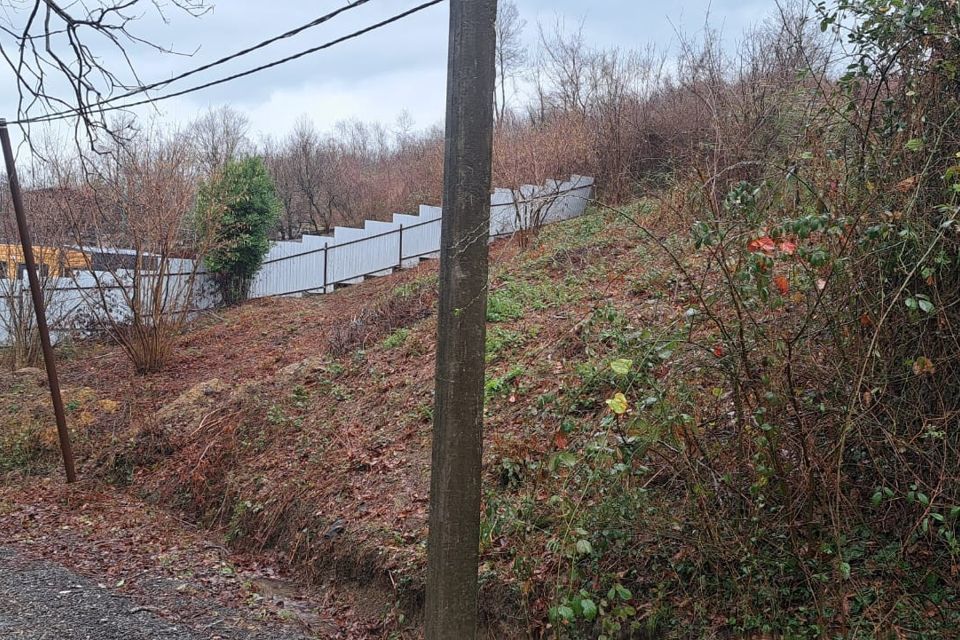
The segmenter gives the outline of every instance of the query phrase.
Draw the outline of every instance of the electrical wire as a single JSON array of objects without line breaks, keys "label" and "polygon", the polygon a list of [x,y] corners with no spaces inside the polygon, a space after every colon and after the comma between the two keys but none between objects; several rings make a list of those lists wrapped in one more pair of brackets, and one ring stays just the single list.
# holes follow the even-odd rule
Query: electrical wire
[{"label": "electrical wire", "polygon": [[281,40],[289,38],[327,22],[343,13],[368,3],[371,0],[356,0],[317,18],[305,24],[221,58],[182,73],[165,80],[138,87],[125,94],[109,98],[108,103],[120,99],[127,98],[142,92],[165,86],[188,77],[239,58],[271,45]]},{"label": "electrical wire", "polygon": [[[158,88],[166,86],[172,83],[239,58],[266,47],[283,39],[292,37],[328,21],[347,11],[358,7],[369,2],[371,0],[355,0],[346,5],[317,18],[305,24],[241,50],[167,79],[136,87],[125,93],[102,100],[97,104],[101,105],[108,104]],[[68,109],[39,116],[36,118],[53,118],[61,116],[72,116],[79,113],[80,109]]]},{"label": "electrical wire", "polygon": [[[167,80],[139,88],[121,96],[118,96],[83,107],[34,117],[8,121],[12,125],[21,125],[52,122],[90,114],[98,114],[109,111],[122,110],[157,102],[193,93],[267,70],[332,47],[379,29],[440,3],[445,0],[429,0],[424,3],[364,28],[319,45],[262,65],[218,79],[178,91],[137,101],[117,105],[112,103],[117,100],[141,94],[158,86],[162,86],[264,47],[271,43],[307,29],[319,20],[326,21],[331,18],[325,16],[303,26],[285,33],[226,57]],[[333,13],[337,14],[365,3],[370,0],[359,0]]]}]

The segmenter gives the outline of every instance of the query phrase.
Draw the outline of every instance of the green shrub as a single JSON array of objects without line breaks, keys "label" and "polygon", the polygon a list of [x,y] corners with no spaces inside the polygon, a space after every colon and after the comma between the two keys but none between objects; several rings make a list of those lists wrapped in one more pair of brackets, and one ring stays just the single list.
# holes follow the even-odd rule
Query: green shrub
[{"label": "green shrub", "polygon": [[201,186],[198,196],[196,221],[201,235],[209,233],[208,225],[215,225],[215,241],[213,249],[205,256],[204,265],[215,277],[224,303],[229,305],[237,304],[246,298],[251,280],[260,268],[264,257],[269,249],[269,232],[278,220],[280,208],[273,183],[262,160],[256,156],[228,163],[220,174]]}]

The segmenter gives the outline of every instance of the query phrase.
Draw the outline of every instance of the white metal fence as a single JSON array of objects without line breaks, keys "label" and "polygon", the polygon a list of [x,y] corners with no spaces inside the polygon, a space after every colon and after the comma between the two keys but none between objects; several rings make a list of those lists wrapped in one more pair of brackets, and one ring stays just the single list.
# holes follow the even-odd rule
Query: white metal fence
[{"label": "white metal fence", "polygon": [[[423,205],[417,215],[394,214],[391,222],[366,221],[363,228],[336,227],[330,236],[305,235],[301,240],[274,242],[250,288],[249,298],[331,292],[336,285],[357,283],[370,276],[385,275],[394,270],[414,266],[421,258],[434,257],[439,254],[442,208]],[[51,278],[44,283],[46,306],[55,341],[68,334],[88,335],[114,323],[122,324],[133,316],[128,300],[133,288],[133,271],[77,272],[69,278]],[[518,190],[496,189],[491,198],[490,238],[511,234],[535,224],[545,224],[581,216],[586,209],[594,183],[593,179],[576,175],[565,181],[550,181],[543,186],[525,185]],[[196,281],[190,286],[194,265],[189,259],[171,259],[166,274],[141,273],[140,296],[152,296],[151,278],[165,277],[163,309],[173,312],[191,312],[215,307],[219,301],[212,280],[203,273],[196,274]],[[23,310],[30,296],[25,274],[22,279],[0,279],[0,344],[10,344],[10,330],[14,323],[25,321],[16,317],[16,310]],[[151,308],[150,301],[141,298],[141,309]]]},{"label": "white metal fence", "polygon": [[[95,334],[112,324],[122,325],[131,321],[133,313],[129,302],[135,294],[141,310],[153,310],[153,296],[159,291],[162,297],[157,308],[169,313],[191,313],[215,307],[219,300],[213,281],[203,273],[192,274],[193,262],[185,259],[170,259],[167,266],[169,273],[162,276],[150,272],[141,273],[136,294],[134,292],[134,272],[127,270],[104,272],[77,271],[69,277],[44,278],[41,283],[48,322],[52,339],[56,343],[66,336],[87,336]],[[18,324],[33,325],[32,304],[28,281],[25,272],[20,279],[0,279],[0,345],[10,344],[12,334]],[[158,277],[164,278],[163,288],[154,285]]]},{"label": "white metal fence", "polygon": [[[442,208],[423,205],[418,215],[394,214],[391,222],[366,221],[363,228],[335,227],[332,236],[304,235],[301,241],[275,242],[250,287],[250,298],[330,292],[336,285],[356,283],[369,276],[389,274],[392,270],[414,265],[420,258],[437,256],[440,249]],[[497,188],[491,198],[490,236],[495,237],[512,233],[539,224],[546,224],[581,216],[586,209],[594,182],[592,178],[574,175],[567,181],[552,180],[541,186],[525,185],[518,191]]]}]

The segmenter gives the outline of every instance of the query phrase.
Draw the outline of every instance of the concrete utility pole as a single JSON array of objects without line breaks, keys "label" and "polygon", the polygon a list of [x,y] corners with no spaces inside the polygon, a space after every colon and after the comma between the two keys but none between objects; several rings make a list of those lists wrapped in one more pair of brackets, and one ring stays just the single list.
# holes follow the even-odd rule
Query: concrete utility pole
[{"label": "concrete utility pole", "polygon": [[6,120],[0,117],[0,143],[4,157],[14,210],[36,318],[57,427],[61,451],[68,484],[77,481],[73,453],[66,422],[55,359],[47,326],[42,289],[39,280],[29,226],[27,222]]},{"label": "concrete utility pole", "polygon": [[426,640],[470,640],[476,637],[477,617],[481,471],[489,228],[495,71],[495,40],[496,0],[450,0],[450,18],[440,285],[432,458],[425,628]]}]

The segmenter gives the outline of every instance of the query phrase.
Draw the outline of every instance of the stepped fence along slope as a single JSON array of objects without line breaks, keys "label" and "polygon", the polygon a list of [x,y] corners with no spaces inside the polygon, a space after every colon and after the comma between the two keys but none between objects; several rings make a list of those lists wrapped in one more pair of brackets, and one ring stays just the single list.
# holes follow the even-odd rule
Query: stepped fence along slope
[{"label": "stepped fence along slope", "polygon": [[[356,283],[369,276],[386,275],[397,269],[415,265],[422,258],[435,256],[439,253],[442,210],[439,206],[420,206],[419,215],[394,214],[391,222],[366,221],[363,228],[335,227],[332,236],[304,235],[301,241],[275,242],[250,288],[250,298],[308,293],[320,293],[332,290],[335,285]],[[593,185],[593,179],[574,175],[569,181],[551,181],[542,186],[526,185],[516,192],[506,189],[497,189],[491,197],[491,237],[511,234],[537,225],[578,217],[585,211]]]},{"label": "stepped fence along slope", "polygon": [[[423,205],[417,215],[394,214],[391,222],[366,221],[362,228],[336,227],[328,236],[304,235],[299,241],[274,241],[250,287],[249,298],[328,293],[338,286],[360,283],[367,277],[387,275],[395,270],[412,267],[421,259],[439,256],[442,208]],[[159,277],[164,279],[162,308],[169,313],[197,312],[214,307],[218,302],[211,279],[188,260],[178,259],[168,266],[168,273],[115,269],[108,272],[75,271],[68,277],[46,277],[44,284],[49,319],[57,339],[70,334],[87,335],[112,323],[122,324],[133,315],[128,301],[134,288],[141,296],[157,289],[148,284]],[[567,181],[550,180],[545,185],[525,185],[518,190],[496,189],[491,197],[490,237],[494,238],[582,215],[587,208],[594,182],[592,178],[574,175]],[[0,280],[0,344],[10,344],[13,336],[31,316],[29,287],[24,273]]]}]

